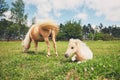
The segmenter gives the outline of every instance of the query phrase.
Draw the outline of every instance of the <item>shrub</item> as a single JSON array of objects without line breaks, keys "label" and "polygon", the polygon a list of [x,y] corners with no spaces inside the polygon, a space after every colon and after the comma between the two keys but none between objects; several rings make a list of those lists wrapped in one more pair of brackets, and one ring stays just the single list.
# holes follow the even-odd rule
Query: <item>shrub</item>
[{"label": "shrub", "polygon": [[95,40],[102,40],[104,34],[102,33],[96,33],[94,39]]},{"label": "shrub", "polygon": [[95,40],[103,40],[106,41],[114,39],[113,38],[110,34],[106,34],[100,33],[96,33],[94,39]]},{"label": "shrub", "polygon": [[102,40],[107,41],[108,40],[112,40],[114,38],[109,34],[104,34]]}]

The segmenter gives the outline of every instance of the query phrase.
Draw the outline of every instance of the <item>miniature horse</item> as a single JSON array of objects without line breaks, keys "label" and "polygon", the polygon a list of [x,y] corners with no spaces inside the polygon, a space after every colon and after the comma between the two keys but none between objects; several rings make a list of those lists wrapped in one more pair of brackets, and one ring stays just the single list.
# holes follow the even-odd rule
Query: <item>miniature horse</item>
[{"label": "miniature horse", "polygon": [[57,51],[56,47],[57,49],[56,45],[56,41],[55,41],[57,33],[58,33],[59,29],[59,27],[53,22],[48,21],[48,22],[41,23],[32,25],[32,26],[27,33],[24,40],[23,39],[22,45],[24,49],[23,52],[28,52],[26,51],[30,48],[30,44],[32,40],[33,41],[35,45],[35,49],[37,53],[38,42],[41,41],[43,41],[43,39],[46,43],[48,48],[47,49],[48,53],[47,51],[47,56],[50,56],[50,47],[49,36],[53,37],[52,38],[53,44],[53,46],[57,57],[58,55]]},{"label": "miniature horse", "polygon": [[69,41],[68,48],[65,54],[65,57],[68,58],[68,57],[73,55],[74,54],[73,58],[72,56],[72,61],[78,61],[78,63],[80,63],[93,58],[93,54],[89,47],[83,42],[81,40],[77,39],[70,39]]}]

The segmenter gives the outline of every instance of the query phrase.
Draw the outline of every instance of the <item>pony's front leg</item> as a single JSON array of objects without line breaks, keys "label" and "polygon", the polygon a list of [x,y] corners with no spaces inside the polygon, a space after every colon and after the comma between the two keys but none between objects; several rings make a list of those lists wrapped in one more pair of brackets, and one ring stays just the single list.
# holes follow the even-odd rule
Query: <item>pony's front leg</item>
[{"label": "pony's front leg", "polygon": [[76,57],[76,55],[74,55],[71,59],[73,62],[77,60]]},{"label": "pony's front leg", "polygon": [[38,48],[37,50],[38,46],[38,41],[34,41],[35,47],[35,53],[38,53]]},{"label": "pony's front leg", "polygon": [[76,55],[74,55],[71,59],[74,63],[76,60],[78,65],[79,64],[83,62],[86,62],[86,60],[81,61],[77,59]]},{"label": "pony's front leg", "polygon": [[50,43],[48,38],[45,38],[45,42],[46,42],[48,48],[47,49],[48,53],[47,51],[47,56],[48,58],[51,54],[50,53]]}]

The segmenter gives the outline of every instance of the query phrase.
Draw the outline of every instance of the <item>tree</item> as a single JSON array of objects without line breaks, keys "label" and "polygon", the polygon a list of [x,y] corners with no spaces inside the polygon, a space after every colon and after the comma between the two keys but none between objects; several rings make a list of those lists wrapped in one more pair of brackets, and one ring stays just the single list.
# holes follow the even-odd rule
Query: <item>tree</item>
[{"label": "tree", "polygon": [[82,34],[81,21],[76,22],[78,21],[69,21],[64,25],[63,30],[63,31],[65,35],[67,40],[71,38],[79,38],[80,39],[81,38],[82,40]]},{"label": "tree", "polygon": [[57,39],[60,40],[65,40],[66,39],[65,35],[65,31],[64,33],[63,30],[64,25],[61,23],[59,26],[59,32],[57,36]]},{"label": "tree", "polygon": [[79,20],[80,21],[76,21],[72,20],[74,21],[69,21],[64,24],[60,24],[60,28],[57,38],[59,40],[69,40],[71,38],[77,38],[82,39],[82,32],[81,21]]},{"label": "tree", "polygon": [[109,29],[106,27],[102,29],[101,32],[105,34],[108,33],[109,35]]},{"label": "tree", "polygon": [[111,34],[111,35],[117,38],[120,38],[120,27],[117,27],[115,24],[114,28],[112,25]]},{"label": "tree", "polygon": [[82,30],[83,32],[83,38],[86,39],[88,38],[89,30],[89,28],[85,25],[84,25]]},{"label": "tree", "polygon": [[14,23],[8,27],[7,27],[6,31],[7,29],[6,36],[7,34],[6,38],[8,42],[10,39],[11,39],[15,40],[13,39],[17,38],[18,34],[18,29],[19,25]]},{"label": "tree", "polygon": [[93,40],[95,35],[94,32],[95,34],[95,32],[90,23],[89,23],[87,27],[88,27],[88,35],[89,39]]},{"label": "tree", "polygon": [[[8,40],[6,41],[12,40],[16,40],[20,37],[18,37],[19,33],[18,35],[19,31],[18,32],[19,27],[18,29],[19,25],[10,21],[3,19],[0,21],[0,39],[3,40]],[[27,31],[28,29],[29,28],[24,25],[21,26],[21,32],[22,30],[21,34],[25,34]]]},{"label": "tree", "polygon": [[27,21],[27,16],[28,15],[24,14],[24,8],[25,6],[23,0],[16,0],[16,1],[12,3],[12,6],[11,11],[12,17],[11,18],[13,22],[18,24],[19,28],[18,26],[18,31],[20,33],[18,33],[20,37],[22,30],[23,29],[21,29],[23,25],[25,25]]},{"label": "tree", "polygon": [[103,24],[101,22],[99,27],[101,31],[103,27]]},{"label": "tree", "polygon": [[5,20],[6,19],[2,19],[0,22],[0,39],[5,39],[7,36],[7,32],[8,32],[7,28],[10,27],[11,24],[12,26],[13,22]]},{"label": "tree", "polygon": [[8,4],[4,1],[6,0],[0,0],[0,16],[4,16],[4,14],[2,14],[8,10]]}]

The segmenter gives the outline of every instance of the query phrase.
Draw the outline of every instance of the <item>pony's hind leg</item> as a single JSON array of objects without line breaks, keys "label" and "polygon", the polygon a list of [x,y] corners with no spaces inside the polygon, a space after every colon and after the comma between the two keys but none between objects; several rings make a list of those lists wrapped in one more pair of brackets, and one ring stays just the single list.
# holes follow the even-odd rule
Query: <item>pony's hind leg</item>
[{"label": "pony's hind leg", "polygon": [[46,43],[48,48],[47,49],[48,53],[47,51],[47,57],[51,55],[50,52],[50,43],[48,38],[49,37],[45,38],[44,39]]},{"label": "pony's hind leg", "polygon": [[52,31],[52,37],[53,45],[55,52],[56,56],[58,56],[56,43],[55,38],[55,33],[56,32]]},{"label": "pony's hind leg", "polygon": [[58,54],[56,44],[55,39],[53,39],[53,45],[55,52],[56,56],[58,56]]}]

